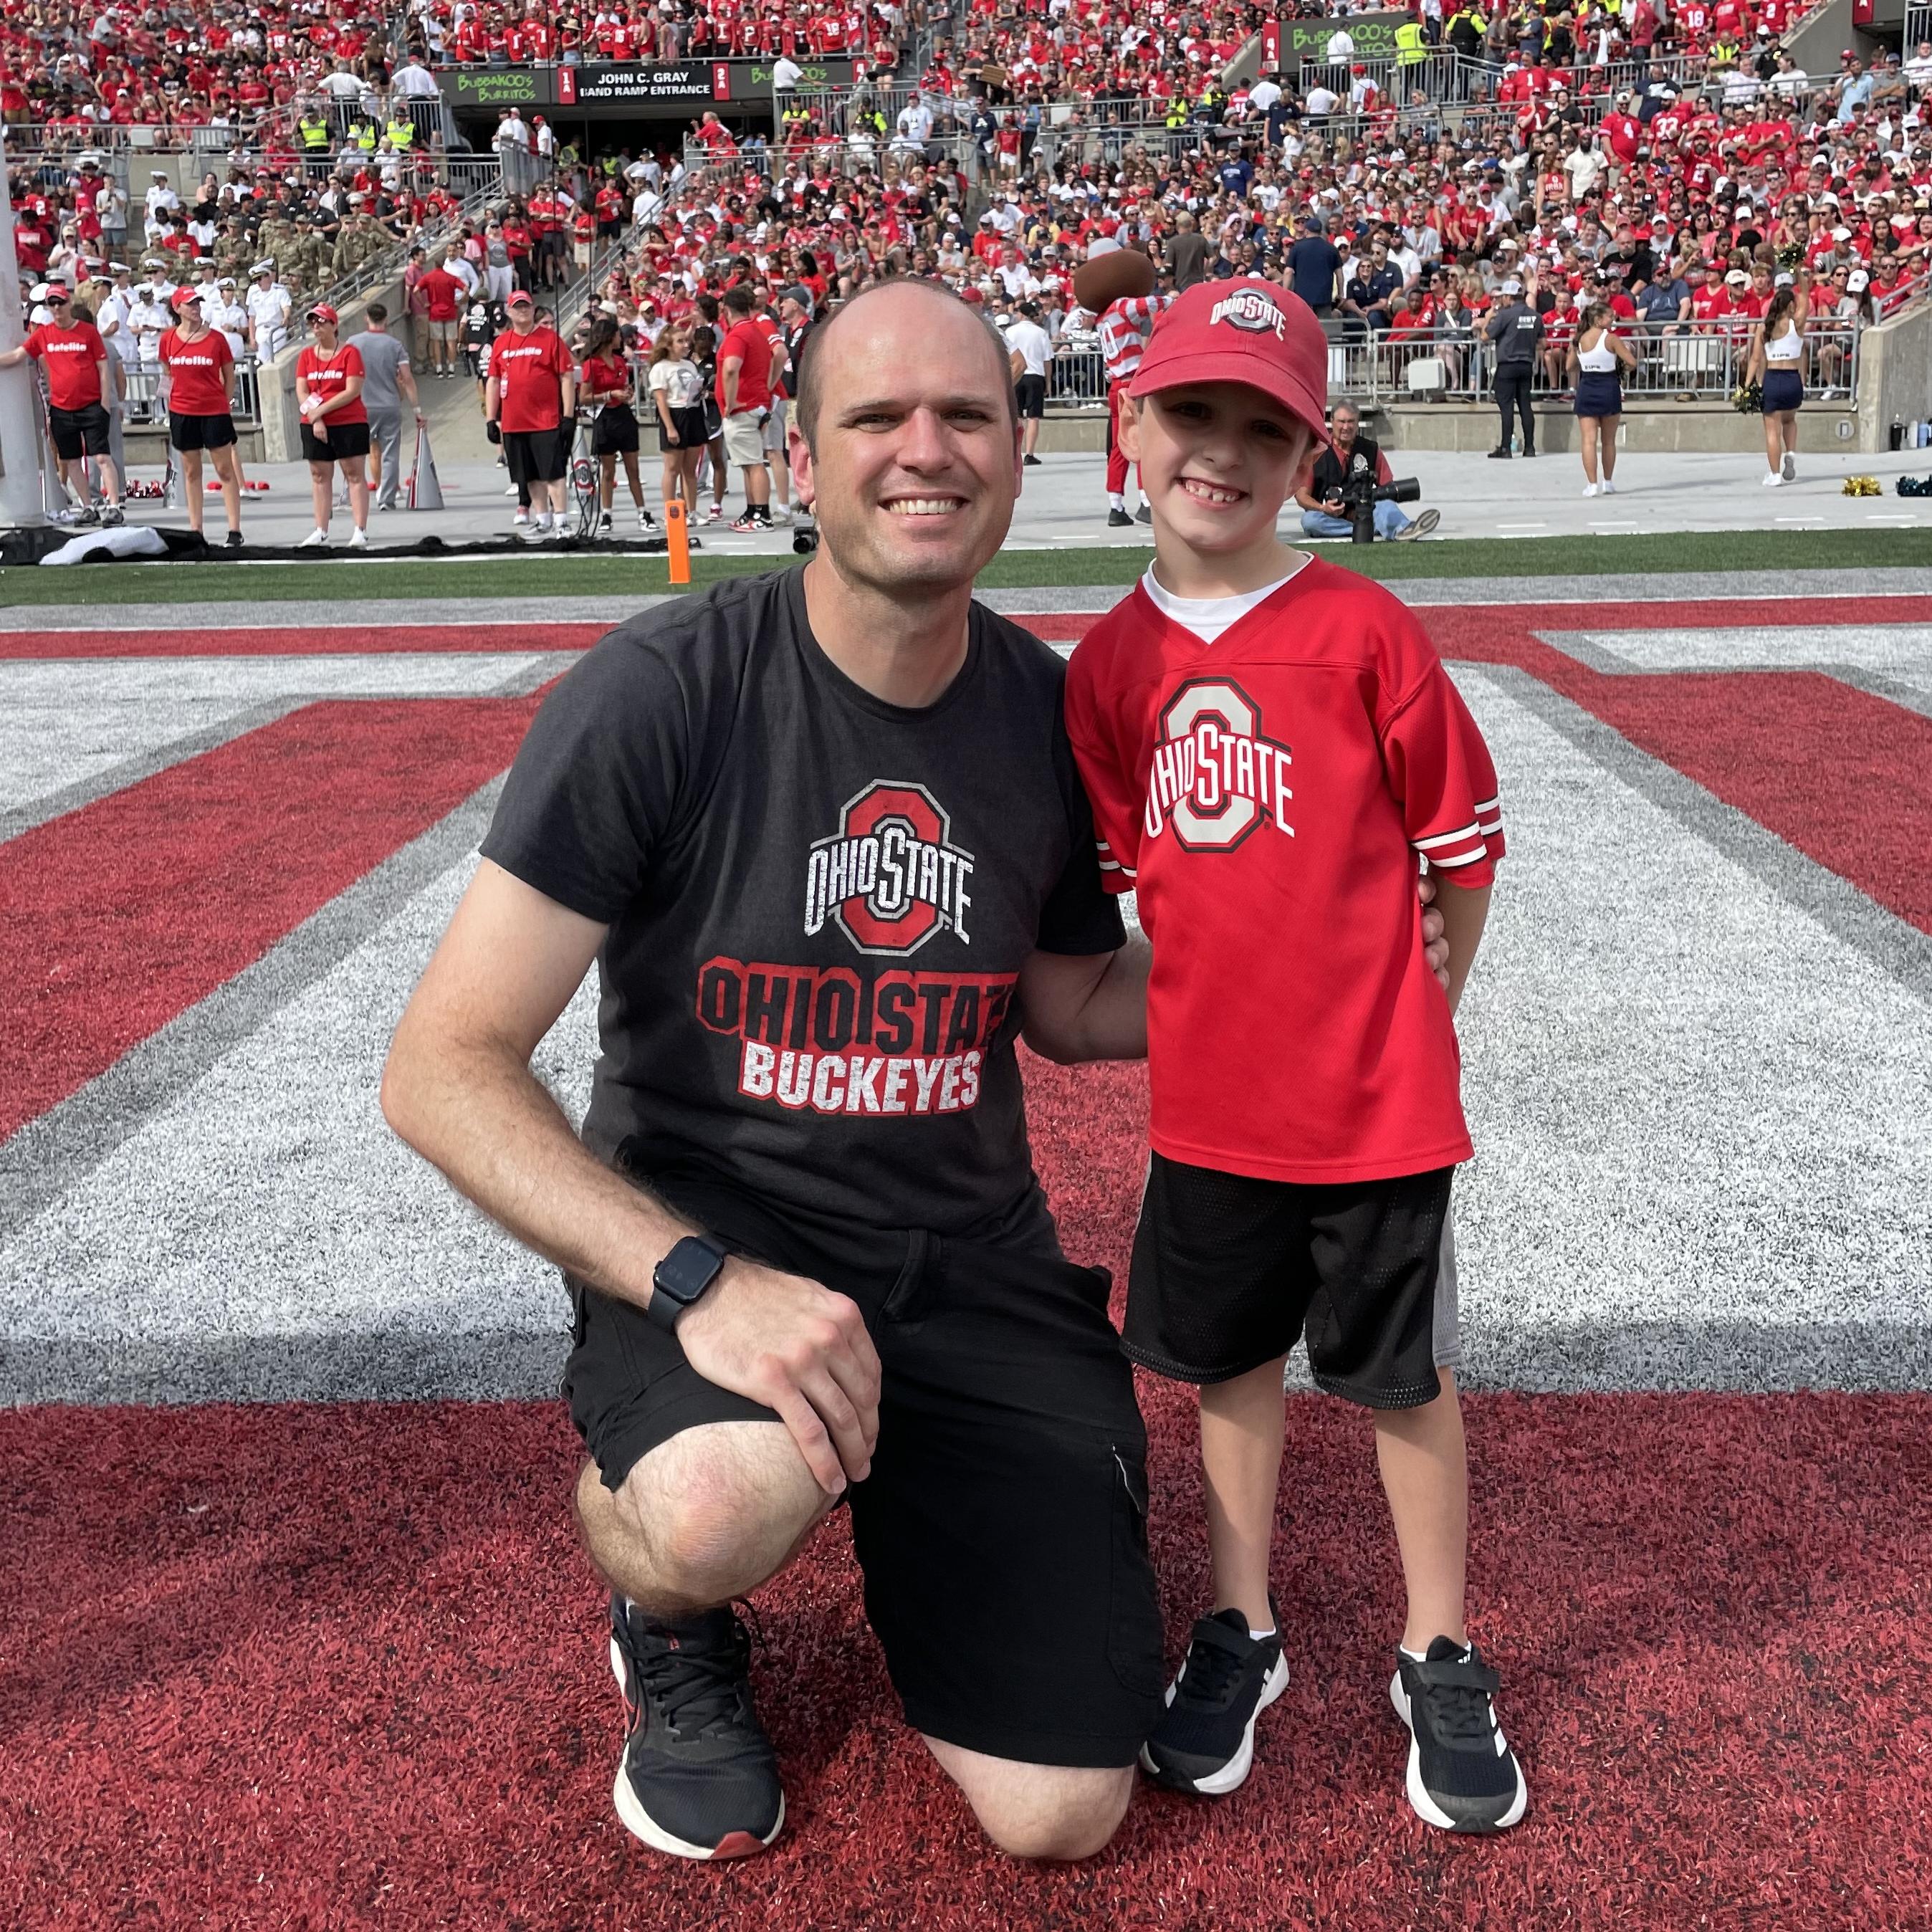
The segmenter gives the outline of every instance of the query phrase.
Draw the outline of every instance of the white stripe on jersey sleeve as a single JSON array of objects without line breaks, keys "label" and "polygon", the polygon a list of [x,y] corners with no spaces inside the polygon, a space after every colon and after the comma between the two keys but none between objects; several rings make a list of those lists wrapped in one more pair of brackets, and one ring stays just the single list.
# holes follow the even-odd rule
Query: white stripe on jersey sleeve
[{"label": "white stripe on jersey sleeve", "polygon": [[1460,830],[1411,842],[1414,849],[1425,853],[1476,836],[1481,829],[1478,824],[1473,823]]}]

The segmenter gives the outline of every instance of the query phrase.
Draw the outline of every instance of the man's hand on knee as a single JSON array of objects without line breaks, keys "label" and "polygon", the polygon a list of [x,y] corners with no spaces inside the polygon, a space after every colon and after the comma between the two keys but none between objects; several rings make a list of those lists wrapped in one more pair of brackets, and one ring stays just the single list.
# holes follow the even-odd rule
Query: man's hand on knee
[{"label": "man's hand on knee", "polygon": [[784,1423],[817,1481],[831,1496],[868,1474],[878,1434],[880,1370],[878,1357],[856,1303],[810,1280],[734,1257],[712,1286],[678,1321],[676,1334],[693,1368],[706,1380],[772,1408]]}]

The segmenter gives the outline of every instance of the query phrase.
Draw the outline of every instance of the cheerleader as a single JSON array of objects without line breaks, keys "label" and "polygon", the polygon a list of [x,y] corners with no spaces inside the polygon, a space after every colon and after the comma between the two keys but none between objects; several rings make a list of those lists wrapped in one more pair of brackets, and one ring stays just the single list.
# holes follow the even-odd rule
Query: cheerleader
[{"label": "cheerleader", "polygon": [[1574,413],[1581,427],[1582,458],[1586,479],[1585,497],[1616,494],[1613,479],[1616,452],[1616,438],[1622,410],[1621,374],[1626,368],[1635,374],[1638,365],[1633,350],[1613,332],[1614,314],[1607,302],[1592,302],[1586,309],[1568,362],[1575,388]]},{"label": "cheerleader", "polygon": [[1796,481],[1796,414],[1803,401],[1804,310],[1796,289],[1787,286],[1778,288],[1754,335],[1746,381],[1760,382],[1768,472],[1762,481],[1766,487],[1777,487]]}]

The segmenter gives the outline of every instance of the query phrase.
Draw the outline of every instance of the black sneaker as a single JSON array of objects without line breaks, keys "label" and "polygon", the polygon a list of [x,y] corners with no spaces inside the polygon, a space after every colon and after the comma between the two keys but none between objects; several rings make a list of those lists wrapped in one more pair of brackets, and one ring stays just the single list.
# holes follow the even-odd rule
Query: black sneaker
[{"label": "black sneaker", "polygon": [[1511,460],[1513,454],[1512,449],[1506,446],[1493,449],[1487,454],[1490,460]]},{"label": "black sneaker", "polygon": [[754,1711],[748,1686],[749,1637],[742,1623],[727,1608],[674,1622],[657,1623],[613,1594],[610,1659],[626,1701],[626,1738],[613,1792],[620,1822],[636,1836],[658,1850],[694,1860],[730,1858],[754,1855],[772,1844],[783,1826],[785,1803],[772,1746]]},{"label": "black sneaker", "polygon": [[1196,1621],[1183,1668],[1167,1692],[1167,1708],[1140,1755],[1142,1766],[1160,1785],[1198,1795],[1226,1796],[1245,1781],[1252,1765],[1254,1728],[1258,1714],[1280,1696],[1288,1686],[1288,1674],[1278,1634],[1258,1641],[1250,1638],[1245,1616],[1230,1609]]},{"label": "black sneaker", "polygon": [[243,533],[238,530],[230,530],[226,533],[225,543],[226,548],[242,548],[244,542]]},{"label": "black sneaker", "polygon": [[1135,520],[1140,524],[1150,525],[1153,521],[1150,506],[1144,501],[1135,514]]},{"label": "black sneaker", "polygon": [[732,521],[730,526],[735,532],[749,533],[770,531],[773,526],[769,514],[763,514],[748,511]]},{"label": "black sneaker", "polygon": [[1113,508],[1109,510],[1107,522],[1109,527],[1132,527],[1134,518],[1122,508]]},{"label": "black sneaker", "polygon": [[1028,454],[1024,459],[1024,466],[1042,466],[1042,460],[1036,454]]},{"label": "black sneaker", "polygon": [[1418,1816],[1433,1827],[1462,1833],[1488,1833],[1506,1828],[1521,1821],[1527,1809],[1527,1790],[1521,1768],[1504,1739],[1491,1701],[1500,1684],[1497,1672],[1481,1662],[1472,1646],[1465,1649],[1438,1636],[1420,1660],[1400,1652],[1390,1700],[1412,1735],[1406,1774],[1407,1797]]}]

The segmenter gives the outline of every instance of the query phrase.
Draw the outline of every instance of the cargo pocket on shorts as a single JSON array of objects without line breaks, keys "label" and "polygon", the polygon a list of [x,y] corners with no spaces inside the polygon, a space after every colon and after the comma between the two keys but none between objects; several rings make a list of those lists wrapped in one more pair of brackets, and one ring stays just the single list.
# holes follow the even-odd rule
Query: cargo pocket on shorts
[{"label": "cargo pocket on shorts", "polygon": [[1143,1450],[1134,1445],[1108,1443],[1106,1447],[1109,1492],[1110,1594],[1108,1624],[1108,1661],[1124,1688],[1136,1695],[1158,1696],[1163,1688],[1163,1635],[1155,1582],[1148,1551],[1147,1528],[1149,1493]]}]

